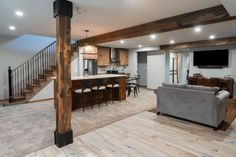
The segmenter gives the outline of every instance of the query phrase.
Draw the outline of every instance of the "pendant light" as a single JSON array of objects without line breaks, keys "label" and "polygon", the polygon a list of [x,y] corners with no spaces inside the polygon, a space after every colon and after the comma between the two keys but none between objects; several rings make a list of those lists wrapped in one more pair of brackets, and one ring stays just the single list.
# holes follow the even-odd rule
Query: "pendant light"
[{"label": "pendant light", "polygon": [[97,51],[96,47],[88,44],[87,41],[89,30],[84,30],[86,34],[86,39],[85,46],[84,46],[82,54],[88,54],[93,55],[97,55]]}]

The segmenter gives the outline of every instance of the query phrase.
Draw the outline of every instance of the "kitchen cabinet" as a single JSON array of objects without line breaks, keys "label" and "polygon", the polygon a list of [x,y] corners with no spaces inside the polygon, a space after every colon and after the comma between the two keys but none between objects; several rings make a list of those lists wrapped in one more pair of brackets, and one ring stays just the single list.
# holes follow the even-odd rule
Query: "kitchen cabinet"
[{"label": "kitchen cabinet", "polygon": [[97,61],[97,65],[101,67],[108,66],[110,65],[110,58],[111,52],[111,48],[107,47],[98,47],[98,54]]},{"label": "kitchen cabinet", "polygon": [[91,54],[84,54],[83,57],[84,60],[97,60],[97,55]]},{"label": "kitchen cabinet", "polygon": [[117,48],[116,51],[116,53],[118,61],[118,63],[117,61],[118,65],[123,66],[127,66],[128,64],[128,49],[123,49]]},{"label": "kitchen cabinet", "polygon": [[92,46],[88,45],[88,46],[83,47],[82,53],[83,55],[83,59],[86,60],[97,60],[97,46]]}]

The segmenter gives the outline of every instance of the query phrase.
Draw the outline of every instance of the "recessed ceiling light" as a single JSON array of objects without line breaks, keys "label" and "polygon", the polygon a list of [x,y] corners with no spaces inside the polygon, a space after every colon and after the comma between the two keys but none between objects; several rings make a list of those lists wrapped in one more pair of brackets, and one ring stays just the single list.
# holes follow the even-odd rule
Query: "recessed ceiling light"
[{"label": "recessed ceiling light", "polygon": [[10,31],[11,30],[15,30],[15,26],[9,26]]},{"label": "recessed ceiling light", "polygon": [[176,42],[174,40],[170,40],[170,44],[174,44]]},{"label": "recessed ceiling light", "polygon": [[194,28],[194,31],[197,33],[201,32],[202,28],[198,26]]},{"label": "recessed ceiling light", "polygon": [[141,46],[143,45],[138,45],[139,48],[143,47]]},{"label": "recessed ceiling light", "polygon": [[151,34],[153,35],[150,35],[150,37],[152,40],[156,39],[156,35],[155,34]]},{"label": "recessed ceiling light", "polygon": [[123,40],[121,40],[120,43],[123,44],[126,42]]},{"label": "recessed ceiling light", "polygon": [[209,38],[211,40],[215,39],[215,35],[210,35]]},{"label": "recessed ceiling light", "polygon": [[25,14],[21,11],[17,11],[15,12],[16,16],[21,17]]}]

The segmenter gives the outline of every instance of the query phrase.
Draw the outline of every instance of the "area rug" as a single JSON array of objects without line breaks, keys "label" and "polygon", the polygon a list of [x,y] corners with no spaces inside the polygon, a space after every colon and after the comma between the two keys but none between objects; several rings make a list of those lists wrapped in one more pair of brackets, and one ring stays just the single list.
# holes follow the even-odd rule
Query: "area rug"
[{"label": "area rug", "polygon": [[[11,106],[5,106],[7,107],[0,106],[0,157],[19,157],[44,148],[54,145],[54,138],[53,133],[55,129],[55,123],[56,125],[55,116],[54,104],[53,100],[48,101],[33,103]],[[124,119],[130,116],[135,115],[139,113],[153,109],[156,105],[156,99],[155,95],[152,90],[142,88],[138,96],[134,98],[133,96],[128,97],[127,100],[119,102],[120,101],[115,101],[115,103],[109,102],[107,107],[104,103],[99,109],[98,106],[94,106],[93,110],[89,107],[85,109],[84,113],[82,109],[74,111],[72,114],[72,125],[73,133],[74,137],[89,132],[98,128],[103,127],[114,122]]]},{"label": "area rug", "polygon": [[[236,104],[235,104],[233,99],[230,99],[229,102],[228,106],[228,110],[226,118],[223,123],[219,126],[219,130],[226,131],[231,124],[234,120],[236,117]],[[148,112],[152,112],[156,113],[157,111],[157,109],[156,108],[151,110]]]}]

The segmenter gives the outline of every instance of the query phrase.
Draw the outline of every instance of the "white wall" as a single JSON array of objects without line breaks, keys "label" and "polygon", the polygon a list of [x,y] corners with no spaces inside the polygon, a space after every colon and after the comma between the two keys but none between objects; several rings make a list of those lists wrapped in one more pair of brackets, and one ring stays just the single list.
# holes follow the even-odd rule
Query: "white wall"
[{"label": "white wall", "polygon": [[[229,66],[228,68],[216,69],[199,69],[198,67],[194,66],[193,65],[193,52],[190,52],[189,55],[189,59],[190,65],[189,63],[190,76],[191,76],[195,73],[200,73],[205,77],[225,77],[226,75],[230,75],[234,80],[235,82],[236,80],[236,49],[230,49],[229,52]],[[234,82],[234,95],[236,95],[236,85]]]},{"label": "white wall", "polygon": [[200,73],[205,77],[224,77],[226,75],[231,75],[232,73],[232,65],[231,67],[232,59],[232,53],[229,54],[230,58],[229,63],[229,67],[227,68],[221,68],[223,69],[219,68],[217,69],[212,68],[208,69],[210,68],[198,68],[197,66],[193,66],[193,52],[190,52],[190,76],[191,76],[195,73]]},{"label": "white wall", "polygon": [[[231,50],[232,55],[231,53],[232,57],[231,55],[232,59],[231,65],[232,71],[231,69],[232,73],[232,78],[234,78],[234,80],[236,83],[236,48],[235,50]],[[234,84],[234,96],[236,96],[236,84],[235,82]]]},{"label": "white wall", "polygon": [[182,67],[181,74],[182,75],[180,81],[181,83],[186,84],[187,84],[187,71],[189,68],[189,53],[182,53],[182,56],[181,61],[182,59],[181,63]]},{"label": "white wall", "polygon": [[166,80],[168,73],[169,70],[166,69],[170,66],[169,65],[165,65],[169,63],[170,62],[166,62],[166,60],[168,56],[164,51],[159,51],[159,47],[146,47],[148,48],[133,49],[129,49],[129,64],[126,69],[127,72],[132,74],[131,75],[131,76],[135,76],[137,74],[138,66],[138,59],[137,52],[140,53],[144,52],[142,51],[148,52],[147,61],[147,88],[154,89],[158,87],[162,82]]},{"label": "white wall", "polygon": [[79,58],[78,57],[74,59],[71,63],[71,75],[74,76],[79,76]]},{"label": "white wall", "polygon": [[135,76],[137,74],[138,68],[138,59],[137,52],[141,53],[143,52],[147,52],[156,51],[160,50],[160,47],[158,46],[154,47],[147,47],[135,49],[129,49],[129,59],[128,57],[129,62],[128,66],[126,68],[126,72],[131,73],[131,76]]},{"label": "white wall", "polygon": [[44,88],[31,99],[30,101],[36,101],[45,99],[54,98],[54,81],[52,81]]},{"label": "white wall", "polygon": [[[35,101],[47,99],[54,98],[54,81],[51,81],[49,84],[33,97],[30,101]],[[77,76],[81,75],[79,73],[79,57],[75,58],[71,63],[71,76]]]},{"label": "white wall", "polygon": [[[209,49],[223,49],[227,48],[230,49],[230,55],[229,66],[228,68],[218,69],[199,69],[198,67],[194,67],[193,64],[193,52],[195,49],[193,50],[184,50],[180,53],[182,53],[182,62],[181,60],[182,66],[181,78],[180,82],[183,83],[187,83],[186,77],[188,68],[189,70],[189,74],[191,77],[194,73],[198,73],[200,72],[206,77],[223,77],[226,75],[231,75],[234,80],[236,81],[236,48],[234,47],[217,47],[212,48],[206,48]],[[133,76],[137,73],[138,64],[137,57],[137,52],[144,51],[150,51],[148,50],[150,49],[147,48],[143,49],[130,49],[129,52],[129,65],[126,69],[127,72],[131,73],[132,77]],[[158,74],[158,72],[153,73],[149,73],[148,77],[153,79],[154,80],[168,81],[169,79],[169,60],[170,56],[169,52],[162,53],[164,53],[164,57],[159,61],[164,60],[163,65],[164,73],[164,80],[161,75],[159,80],[155,74]],[[153,59],[149,57],[149,63],[147,67],[147,68],[149,72],[153,70],[152,68],[159,65],[155,64],[155,60],[161,59],[154,55]],[[155,82],[155,83],[151,80],[149,79],[149,88],[157,88],[154,86],[156,86],[161,83],[159,83]],[[236,95],[236,82],[234,85],[234,95]],[[199,48],[195,50],[203,50],[203,48]],[[154,62],[151,65],[150,62]],[[163,72],[160,73],[162,76]],[[150,50],[151,51],[154,49]]]},{"label": "white wall", "polygon": [[0,35],[0,46],[1,46],[7,43],[7,42],[11,42],[9,41],[13,40],[17,38],[17,36],[12,36],[4,35]]},{"label": "white wall", "polygon": [[37,53],[55,40],[54,38],[46,37],[31,35],[25,35],[18,37],[14,37],[2,35],[0,35],[0,100],[3,99],[7,99],[8,97],[8,82],[7,75],[8,66],[11,66],[12,68],[13,69],[26,61],[35,54]]},{"label": "white wall", "polygon": [[148,52],[147,61],[147,88],[151,89],[155,89],[162,84],[165,80],[165,64],[166,66],[165,59],[165,53],[161,51],[154,51],[152,52]]},{"label": "white wall", "polygon": [[129,73],[131,73],[130,77],[131,76],[135,76],[137,74],[138,66],[138,57],[137,55],[138,49],[129,49],[128,64],[127,68],[126,66],[126,71]]}]

